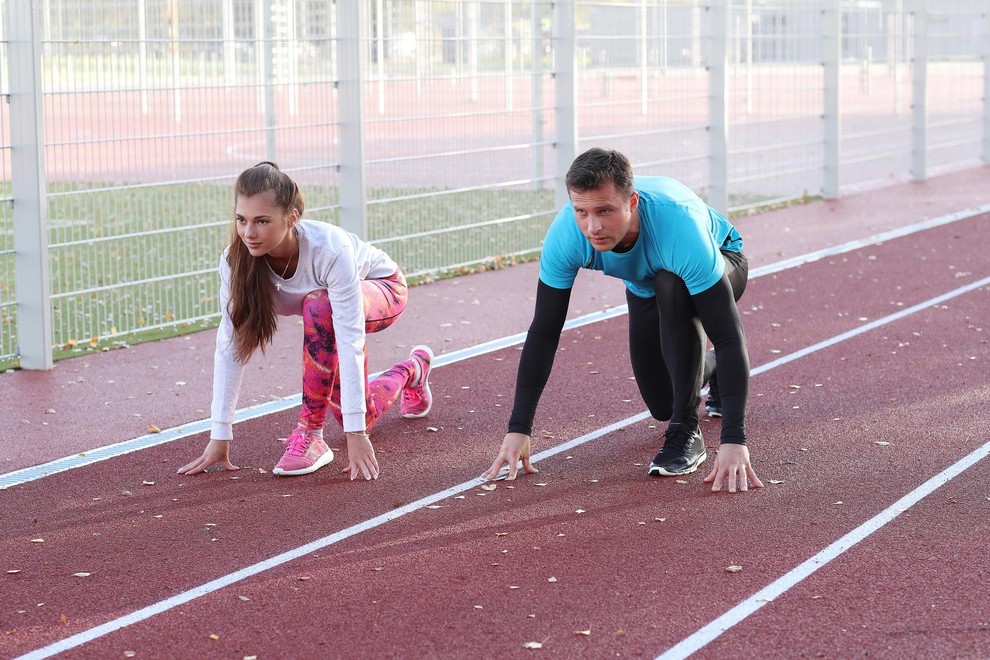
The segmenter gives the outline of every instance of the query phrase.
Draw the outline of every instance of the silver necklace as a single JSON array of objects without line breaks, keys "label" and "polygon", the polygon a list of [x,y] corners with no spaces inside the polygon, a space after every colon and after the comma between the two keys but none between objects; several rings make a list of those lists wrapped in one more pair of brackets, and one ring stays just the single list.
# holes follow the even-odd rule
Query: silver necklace
[{"label": "silver necklace", "polygon": [[[281,279],[284,280],[288,269],[291,263],[292,257],[291,255],[287,263],[280,276]],[[276,282],[276,287],[277,291],[281,291],[281,282]]]},{"label": "silver necklace", "polygon": [[[280,276],[280,279],[284,280],[289,267],[291,264],[292,258],[296,255],[292,254],[289,258]],[[277,291],[281,291],[281,282],[276,282],[276,287]],[[266,261],[270,267],[270,262],[268,262],[266,255]]]}]

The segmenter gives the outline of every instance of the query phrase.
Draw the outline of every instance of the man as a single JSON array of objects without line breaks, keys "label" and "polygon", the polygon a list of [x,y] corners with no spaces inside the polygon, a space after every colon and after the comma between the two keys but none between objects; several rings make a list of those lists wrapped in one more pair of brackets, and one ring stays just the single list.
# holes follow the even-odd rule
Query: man
[{"label": "man", "polygon": [[[704,481],[712,484],[712,490],[747,491],[749,485],[763,487],[750,464],[744,425],[750,363],[736,303],[746,286],[749,265],[742,251],[742,238],[726,218],[677,181],[661,177],[634,177],[627,157],[613,150],[594,148],[577,157],[565,177],[570,202],[558,213],[547,233],[542,250],[535,313],[521,356],[513,409],[499,455],[482,477],[493,480],[507,464],[509,480],[516,478],[520,459],[525,473],[538,472],[530,463],[530,437],[537,404],[550,374],[575,277],[583,267],[625,280],[628,306],[631,363],[641,395],[655,419],[669,421],[662,446],[649,467],[650,476],[684,475],[694,472],[708,458],[699,426],[700,391],[718,366],[718,394],[713,393],[708,402],[709,414],[723,416],[720,446],[711,471]],[[714,356],[705,354],[706,334],[714,346]]]}]

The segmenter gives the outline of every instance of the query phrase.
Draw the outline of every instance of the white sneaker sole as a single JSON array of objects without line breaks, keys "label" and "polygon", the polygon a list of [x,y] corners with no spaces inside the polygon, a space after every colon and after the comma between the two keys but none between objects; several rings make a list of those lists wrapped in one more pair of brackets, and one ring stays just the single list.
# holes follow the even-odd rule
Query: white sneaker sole
[{"label": "white sneaker sole", "polygon": [[707,451],[700,456],[697,462],[683,471],[677,472],[670,472],[661,466],[651,463],[648,472],[648,476],[683,476],[697,471],[701,464],[707,460]]},{"label": "white sneaker sole", "polygon": [[312,465],[306,468],[295,470],[284,470],[277,467],[273,469],[273,473],[280,476],[297,476],[311,473],[332,462],[334,458],[333,450],[329,450],[324,454]]}]

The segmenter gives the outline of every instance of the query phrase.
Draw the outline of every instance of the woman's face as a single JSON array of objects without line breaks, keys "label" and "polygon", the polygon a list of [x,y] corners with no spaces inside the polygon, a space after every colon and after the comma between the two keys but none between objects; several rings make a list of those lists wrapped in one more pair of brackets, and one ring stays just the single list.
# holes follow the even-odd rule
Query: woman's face
[{"label": "woman's face", "polygon": [[290,257],[294,248],[291,239],[287,240],[292,227],[298,219],[296,209],[287,213],[274,204],[274,191],[266,191],[249,197],[237,196],[235,206],[235,219],[238,235],[252,256],[257,257],[268,255],[278,258]]}]

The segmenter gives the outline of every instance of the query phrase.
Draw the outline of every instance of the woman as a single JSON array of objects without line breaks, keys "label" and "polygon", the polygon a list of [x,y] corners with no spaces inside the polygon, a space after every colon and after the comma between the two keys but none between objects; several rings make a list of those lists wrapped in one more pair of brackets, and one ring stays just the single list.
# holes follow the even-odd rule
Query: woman
[{"label": "woman", "polygon": [[369,480],[378,478],[379,468],[368,431],[401,394],[401,415],[417,419],[427,414],[433,402],[428,382],[433,352],[426,346],[414,346],[409,357],[368,383],[365,334],[386,329],[400,316],[408,300],[404,274],[387,254],[339,227],[302,218],[305,203],[295,182],[272,162],[263,162],[244,171],[236,181],[234,220],[230,243],[220,261],[222,315],[215,355],[211,438],[201,456],[177,470],[188,476],[220,463],[227,470],[239,469],[229,460],[232,424],[243,368],[254,351],[270,343],[277,325],[277,316],[302,315],[304,324],[302,408],[298,425],[283,442],[286,448],[273,473],[281,475],[306,475],[333,461],[333,454],[322,437],[328,408],[346,433],[349,465],[342,470],[353,480],[360,474]]}]

